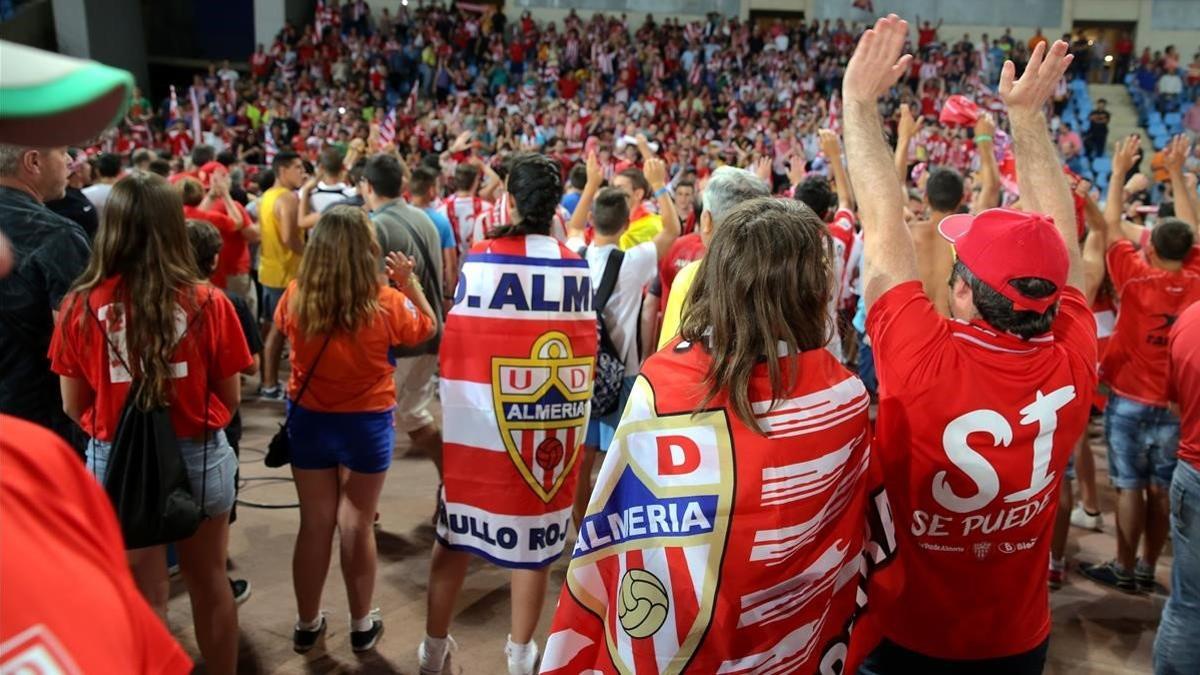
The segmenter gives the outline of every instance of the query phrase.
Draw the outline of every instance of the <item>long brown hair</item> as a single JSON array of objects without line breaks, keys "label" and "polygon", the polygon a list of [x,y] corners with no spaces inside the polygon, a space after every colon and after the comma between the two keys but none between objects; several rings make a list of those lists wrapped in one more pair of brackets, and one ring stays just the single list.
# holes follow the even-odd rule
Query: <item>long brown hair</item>
[{"label": "long brown hair", "polygon": [[[834,279],[826,226],[810,208],[795,200],[757,198],[745,202],[730,212],[717,230],[700,265],[696,279],[686,299],[682,317],[681,334],[685,340],[707,346],[711,357],[706,379],[707,390],[698,410],[724,392],[737,417],[756,433],[763,433],[754,418],[748,390],[753,367],[765,357],[773,401],[777,403],[799,378],[797,353],[824,347],[833,333],[827,307],[833,295]],[[780,340],[787,346],[787,373],[781,372],[777,351]]]},{"label": "long brown hair", "polygon": [[164,405],[168,403],[173,357],[180,338],[176,321],[176,307],[181,304],[189,317],[198,310],[197,285],[204,283],[198,276],[185,224],[180,193],[159,176],[145,172],[135,172],[114,185],[109,195],[87,267],[74,286],[69,316],[79,307],[84,307],[78,319],[84,332],[94,323],[88,304],[90,293],[109,278],[120,275],[120,282],[114,290],[113,301],[119,304],[126,329],[126,353],[131,376],[140,382],[136,402],[145,409]]},{"label": "long brown hair", "polygon": [[350,206],[336,206],[323,213],[310,236],[297,277],[296,293],[292,296],[290,308],[295,310],[300,329],[309,336],[328,333],[338,330],[353,332],[365,324],[379,309],[380,272],[379,267],[380,248],[369,220],[361,209]]}]

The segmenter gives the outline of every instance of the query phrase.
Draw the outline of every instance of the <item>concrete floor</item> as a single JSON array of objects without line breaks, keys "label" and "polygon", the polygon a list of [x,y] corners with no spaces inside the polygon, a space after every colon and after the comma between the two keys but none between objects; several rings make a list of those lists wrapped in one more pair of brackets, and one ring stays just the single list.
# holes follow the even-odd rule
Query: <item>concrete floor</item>
[{"label": "concrete floor", "polygon": [[[404,438],[388,477],[380,505],[381,527],[377,532],[379,557],[375,604],[381,608],[386,629],[375,652],[358,659],[351,651],[348,639],[348,612],[336,553],[322,603],[329,613],[329,628],[324,645],[301,657],[291,650],[291,632],[295,616],[290,563],[299,514],[295,508],[268,509],[239,506],[239,520],[231,529],[230,552],[237,576],[251,581],[254,595],[240,608],[240,674],[417,673],[415,650],[424,633],[426,583],[433,532],[431,524],[437,480],[432,464],[423,458],[405,458]],[[1104,589],[1072,573],[1065,588],[1052,595],[1053,629],[1047,674],[1093,675],[1150,672],[1153,640],[1165,597],[1133,597]],[[503,652],[510,611],[506,572],[483,564],[473,564],[461,595],[452,632],[460,646],[447,672],[475,675],[504,674]],[[281,405],[248,400],[243,406],[246,433],[242,444],[242,500],[279,505],[296,502],[287,469],[268,470],[262,463],[262,452],[282,415]],[[1107,485],[1103,444],[1093,436],[1106,523],[1102,534],[1072,529],[1069,552],[1073,562],[1109,559],[1114,553],[1113,492]],[[198,658],[188,600],[181,583],[175,582],[170,608],[170,627],[189,653]],[[566,566],[565,556],[553,569],[538,640],[542,646]],[[1163,557],[1157,574],[1161,584],[1169,579],[1170,557]]]}]

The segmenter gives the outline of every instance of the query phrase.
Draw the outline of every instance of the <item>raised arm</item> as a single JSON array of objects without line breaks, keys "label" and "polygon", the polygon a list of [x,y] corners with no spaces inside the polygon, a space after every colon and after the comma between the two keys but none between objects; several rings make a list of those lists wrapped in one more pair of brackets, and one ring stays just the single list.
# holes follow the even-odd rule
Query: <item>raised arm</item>
[{"label": "raised arm", "polygon": [[1125,177],[1137,161],[1140,153],[1140,138],[1136,133],[1115,142],[1112,163],[1112,171],[1103,218],[1105,235],[1105,249],[1114,244],[1129,238],[1122,225],[1124,201]]},{"label": "raised arm", "polygon": [[674,205],[673,197],[666,188],[666,179],[667,171],[665,161],[656,157],[645,160],[644,173],[656,198],[662,223],[661,229],[655,236],[653,240],[657,250],[657,255],[659,260],[663,259],[680,233],[680,224]]},{"label": "raised arm", "polygon": [[313,209],[310,201],[312,192],[317,186],[322,172],[318,171],[318,175],[311,177],[301,188],[300,195],[298,201],[298,219],[299,227],[303,230],[307,230],[315,227],[320,217],[320,212]]},{"label": "raised arm", "polygon": [[912,140],[920,129],[921,122],[912,114],[911,107],[907,104],[901,104],[900,109],[900,118],[897,129],[897,141],[894,153],[894,161],[897,177],[900,182],[902,191],[907,190],[908,170],[908,150]]},{"label": "raised arm", "polygon": [[1175,211],[1176,217],[1190,225],[1195,233],[1197,226],[1197,216],[1187,183],[1184,176],[1183,167],[1191,149],[1191,144],[1187,136],[1179,133],[1169,144],[1165,159],[1174,198]]},{"label": "raised arm", "polygon": [[583,240],[585,236],[586,224],[589,217],[593,199],[603,182],[603,172],[595,152],[588,153],[586,163],[587,181],[572,216],[566,225],[567,238],[577,237]]},{"label": "raised arm", "polygon": [[841,144],[836,132],[826,129],[821,129],[818,133],[821,149],[831,167],[838,199],[838,208],[850,211],[854,210],[853,194],[846,172],[842,156]]},{"label": "raised arm", "polygon": [[1090,193],[1091,184],[1085,180],[1081,180],[1075,191],[1083,197],[1085,206],[1085,220],[1088,230],[1082,249],[1082,264],[1084,272],[1084,295],[1089,306],[1093,303],[1106,274],[1105,254],[1107,249],[1106,225],[1104,215]]},{"label": "raised arm", "polygon": [[1054,222],[1063,237],[1069,257],[1068,285],[1081,290],[1084,286],[1073,199],[1050,135],[1043,109],[1072,60],[1067,44],[1059,39],[1047,50],[1045,43],[1038,43],[1020,79],[1015,78],[1015,63],[1006,60],[1001,74],[1000,93],[1007,106],[1014,135],[1014,151],[1022,200],[1029,209],[1048,215]]},{"label": "raised arm", "polygon": [[980,115],[975,127],[975,143],[980,160],[980,169],[979,174],[980,190],[971,208],[973,214],[999,205],[999,197],[1000,185],[998,165],[995,158],[993,139],[995,131],[995,122],[990,114],[985,113]]},{"label": "raised arm", "polygon": [[893,14],[877,21],[874,27],[863,34],[847,67],[843,80],[843,93],[845,121],[844,137],[850,178],[859,197],[859,211],[863,228],[865,296],[868,307],[885,292],[896,285],[918,278],[915,252],[910,233],[903,216],[904,195],[889,156],[877,107],[877,100],[887,93],[906,70],[912,57],[901,53],[907,34],[908,24]]}]

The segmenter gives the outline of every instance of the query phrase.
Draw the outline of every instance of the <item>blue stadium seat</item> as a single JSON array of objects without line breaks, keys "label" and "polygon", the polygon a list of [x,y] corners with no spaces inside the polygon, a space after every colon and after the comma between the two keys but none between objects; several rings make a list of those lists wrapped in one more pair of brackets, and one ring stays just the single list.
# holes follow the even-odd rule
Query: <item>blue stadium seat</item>
[{"label": "blue stadium seat", "polygon": [[1101,156],[1093,159],[1091,163],[1092,172],[1098,180],[1102,177],[1106,178],[1111,173],[1112,167],[1111,158],[1107,156]]},{"label": "blue stadium seat", "polygon": [[1152,135],[1151,139],[1154,150],[1161,150],[1167,145],[1170,140],[1170,137],[1164,133],[1160,135]]},{"label": "blue stadium seat", "polygon": [[1164,123],[1168,131],[1172,134],[1179,134],[1182,130],[1182,121],[1183,117],[1180,112],[1172,112],[1165,115],[1163,118]]}]

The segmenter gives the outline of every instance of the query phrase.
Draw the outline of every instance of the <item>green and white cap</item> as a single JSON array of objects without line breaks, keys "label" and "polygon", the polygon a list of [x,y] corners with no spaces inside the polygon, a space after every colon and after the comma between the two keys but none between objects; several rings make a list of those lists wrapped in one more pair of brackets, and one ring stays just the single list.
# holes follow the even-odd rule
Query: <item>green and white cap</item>
[{"label": "green and white cap", "polygon": [[121,119],[130,104],[134,80],[129,72],[92,61],[74,58],[0,40],[0,142],[30,146],[57,146],[77,144],[94,137]]}]

